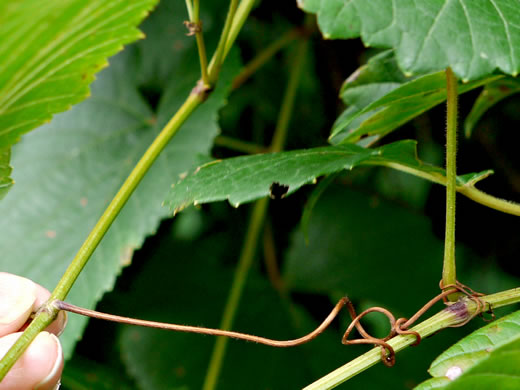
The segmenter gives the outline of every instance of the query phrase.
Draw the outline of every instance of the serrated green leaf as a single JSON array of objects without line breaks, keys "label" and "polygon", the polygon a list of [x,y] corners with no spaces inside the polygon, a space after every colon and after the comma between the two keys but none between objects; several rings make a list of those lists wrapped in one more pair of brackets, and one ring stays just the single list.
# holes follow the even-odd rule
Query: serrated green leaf
[{"label": "serrated green leaf", "polygon": [[[245,156],[210,162],[198,168],[173,186],[166,202],[173,211],[177,212],[192,204],[199,204],[223,200],[228,200],[235,208],[242,204],[269,195],[271,186],[276,183],[288,187],[286,195],[291,194],[305,184],[312,183],[320,176],[363,165],[382,165],[402,170],[441,184],[444,179],[444,170],[422,162],[416,156],[416,141],[406,140],[373,149],[368,149],[354,144],[350,144],[251,156]],[[458,177],[458,186],[468,185],[468,179],[475,180],[490,174],[490,170],[481,173]]]},{"label": "serrated green leaf", "polygon": [[10,147],[0,148],[0,201],[4,197],[12,185],[13,181],[10,176],[12,169],[9,163],[10,161]]},{"label": "serrated green leaf", "polygon": [[[346,104],[353,105],[348,109],[348,115],[344,114],[337,119],[333,127],[330,137],[333,143],[346,143],[357,142],[363,137],[374,136],[374,140],[379,139],[414,118],[446,100],[446,77],[444,72],[432,73],[404,83],[400,86],[395,83],[379,83],[366,85],[359,87],[353,86],[354,90],[350,90],[350,86],[347,82],[342,89],[342,97]],[[458,83],[458,93],[462,94],[498,79],[502,76],[494,76],[468,83]]]},{"label": "serrated green leaf", "polygon": [[[13,160],[20,168],[14,172],[18,185],[8,194],[0,206],[1,219],[0,224],[1,269],[30,278],[52,289],[99,216],[138,160],[166,122],[189,94],[198,77],[197,57],[194,51],[179,64],[176,75],[166,87],[155,116],[140,95],[134,82],[137,70],[133,66],[132,57],[126,51],[112,61],[112,66],[100,74],[97,81],[92,85],[92,97],[68,112],[58,115],[52,123],[26,136],[22,142],[15,146]],[[209,154],[213,138],[218,133],[217,112],[224,105],[232,76],[239,67],[235,52],[225,68],[218,87],[211,96],[184,125],[172,142],[166,147],[120,214],[70,292],[68,299],[78,305],[92,308],[105,292],[112,289],[115,279],[123,267],[131,263],[133,251],[141,246],[145,237],[155,232],[160,220],[170,214],[161,204],[170,185],[182,173],[199,163],[198,154]],[[62,336],[65,352],[68,357],[86,322],[85,318],[75,316],[70,319],[67,330]]]},{"label": "serrated green leaf", "polygon": [[366,46],[389,48],[395,49],[399,65],[407,74],[423,74],[442,70],[450,66],[456,75],[463,80],[474,80],[487,76],[496,69],[514,76],[520,72],[520,52],[517,48],[517,44],[520,40],[520,4],[513,0],[374,0],[298,0],[299,5],[308,12],[317,13],[318,24],[325,38],[332,39],[361,37]]},{"label": "serrated green leaf", "polygon": [[[78,0],[56,1],[23,0],[23,1],[5,1],[0,3],[0,95],[0,148],[4,149],[18,141],[21,135],[50,120],[53,114],[67,110],[73,105],[85,99],[89,94],[89,85],[94,79],[94,74],[107,65],[107,58],[122,49],[123,45],[144,37],[136,27],[154,6],[158,0],[142,0],[129,2],[121,0],[108,2],[101,0],[86,1]],[[0,182],[4,183],[9,180],[0,168]]]},{"label": "serrated green leaf", "polygon": [[512,78],[505,78],[486,85],[474,104],[470,113],[466,118],[464,124],[464,128],[466,137],[470,137],[473,130],[480,119],[489,109],[504,99],[512,95],[520,92],[520,80]]},{"label": "serrated green leaf", "polygon": [[432,364],[429,371],[436,378],[453,379],[439,381],[444,386],[431,387],[431,383],[438,383],[429,380],[415,388],[422,390],[433,388],[440,388],[448,390],[477,389],[516,389],[520,384],[520,312],[515,312],[494,322],[472,333],[450,348],[437,358]]}]

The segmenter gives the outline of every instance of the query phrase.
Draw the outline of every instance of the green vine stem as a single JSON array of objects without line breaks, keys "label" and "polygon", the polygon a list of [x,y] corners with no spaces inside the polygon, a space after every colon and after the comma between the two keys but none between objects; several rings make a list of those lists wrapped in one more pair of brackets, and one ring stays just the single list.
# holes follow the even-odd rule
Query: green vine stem
[{"label": "green vine stem", "polygon": [[226,43],[228,40],[229,34],[231,30],[237,9],[239,1],[237,0],[231,0],[223,30],[220,36],[218,45],[214,55],[210,63],[208,71],[209,75],[209,81],[210,85],[214,84],[218,78],[223,61],[227,54],[226,47]]},{"label": "green vine stem", "polygon": [[[316,381],[302,390],[325,390],[332,389],[351,378],[381,361],[381,350],[377,347],[362,355]],[[448,327],[456,325],[475,314],[478,308],[475,302],[464,297],[463,301],[467,309],[466,316],[462,318],[459,311],[452,310],[448,307],[426,320],[410,329],[419,333],[422,339]],[[489,305],[495,308],[520,302],[520,288],[505,291],[485,296],[480,298],[485,304],[481,311],[489,310]],[[413,344],[416,340],[413,335],[409,335],[403,336],[399,335],[388,341],[396,353]]]},{"label": "green vine stem", "polygon": [[[456,191],[472,200],[485,206],[511,215],[520,216],[520,204],[492,196],[481,191],[474,187],[473,183],[466,184],[457,184]],[[443,175],[426,172],[404,165],[398,163],[388,162],[379,162],[375,163],[370,163],[366,165],[375,165],[387,167],[407,173],[430,181],[438,184],[445,185],[447,184],[447,178]]]},{"label": "green vine stem", "polygon": [[[227,330],[231,329],[240,301],[248,274],[253,262],[261,230],[264,222],[268,204],[268,198],[262,198],[255,203],[243,248],[239,260],[221,322],[220,329]],[[308,44],[304,39],[298,46],[296,54],[292,62],[290,76],[280,111],[270,150],[274,152],[281,151],[286,138],[290,119],[294,105],[297,88],[301,77],[301,71]],[[202,390],[213,390],[216,386],[227,348],[228,338],[218,336],[213,350]]]},{"label": "green vine stem", "polygon": [[188,23],[190,30],[190,35],[192,35],[192,27],[196,39],[198,51],[201,70],[201,79],[205,88],[210,88],[210,83],[208,73],[208,67],[206,51],[205,44],[203,36],[203,30],[202,23],[200,20],[200,0],[193,0],[193,5],[190,0],[186,0],[186,3],[190,20],[190,23]]},{"label": "green vine stem", "polygon": [[[47,302],[41,307],[33,320],[20,337],[0,361],[0,382],[20,357],[37,335],[47,327],[56,317],[60,311],[51,303],[55,300],[64,300],[83,268],[119,213],[122,208],[155,160],[167,144],[197,107],[205,101],[209,93],[207,89],[195,88],[183,104],[162,130],[139,161],[92,230],[67,269]],[[230,8],[221,37],[224,37],[223,42],[216,50],[212,62],[216,62],[217,57],[219,65],[217,69],[213,71],[212,88],[216,82],[220,68],[231,47],[254,4],[254,0],[243,0],[240,9],[240,18],[235,24],[233,20],[236,12],[231,12],[234,4],[235,10],[237,1],[232,0]],[[191,2],[187,2],[189,13],[196,12],[191,7]]]},{"label": "green vine stem", "polygon": [[[446,72],[447,90],[447,114],[446,137],[447,141],[446,146],[446,213],[445,242],[442,281],[443,286],[456,284],[455,238],[456,185],[456,164],[457,142],[457,113],[458,107],[457,84],[457,80],[451,69],[447,68]],[[456,293],[447,297],[452,301],[456,300],[458,296]]]}]

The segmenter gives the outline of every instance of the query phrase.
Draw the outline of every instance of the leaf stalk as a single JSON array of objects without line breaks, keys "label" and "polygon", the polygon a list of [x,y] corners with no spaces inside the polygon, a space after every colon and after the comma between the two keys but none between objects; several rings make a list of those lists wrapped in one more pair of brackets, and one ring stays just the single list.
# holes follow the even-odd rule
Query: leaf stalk
[{"label": "leaf stalk", "polygon": [[[446,72],[447,90],[447,121],[446,132],[447,136],[446,153],[446,215],[445,238],[444,257],[442,279],[442,285],[446,286],[451,285],[456,283],[455,235],[456,190],[456,165],[457,143],[457,119],[458,103],[457,80],[451,69],[447,68]],[[449,300],[454,301],[459,297],[456,293],[448,297]]]}]

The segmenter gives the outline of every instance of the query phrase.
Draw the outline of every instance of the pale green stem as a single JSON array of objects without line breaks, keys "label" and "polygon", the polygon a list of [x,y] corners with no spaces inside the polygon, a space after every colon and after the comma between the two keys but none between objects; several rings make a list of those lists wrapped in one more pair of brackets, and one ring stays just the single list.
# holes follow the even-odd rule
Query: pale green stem
[{"label": "pale green stem", "polygon": [[224,147],[236,151],[249,154],[254,154],[265,153],[269,150],[266,147],[252,143],[233,138],[227,136],[221,135],[216,137],[214,141],[214,145]]},{"label": "pale green stem", "polygon": [[[325,390],[332,389],[381,361],[381,349],[377,347],[362,355],[316,381],[310,385],[304,388],[304,390]],[[477,305],[473,301],[465,298],[464,301],[467,304],[468,316],[464,318],[459,317],[451,311],[446,308],[433,316],[414,327],[411,330],[418,332],[422,338],[432,335],[440,330],[460,323],[466,318],[476,313]],[[495,308],[520,302],[520,288],[517,288],[486,296],[480,298],[486,304],[482,311],[488,310],[490,305]],[[399,335],[388,341],[396,353],[411,345],[416,341],[415,336],[408,335],[404,336]]]},{"label": "pale green stem", "polygon": [[238,5],[239,1],[237,0],[231,0],[223,30],[220,36],[219,42],[216,50],[211,61],[208,69],[209,77],[210,84],[214,84],[218,78],[219,73],[223,62],[227,54],[226,49],[226,43],[228,40],[229,34],[234,20]]},{"label": "pale green stem", "polygon": [[[227,330],[231,329],[240,301],[248,274],[253,262],[261,229],[264,223],[269,198],[262,198],[255,203],[253,211],[245,241],[232,284],[231,290],[225,307],[222,320],[219,329]],[[280,151],[285,141],[299,81],[307,44],[306,41],[302,41],[292,62],[290,76],[282,104],[271,146],[271,151]],[[217,384],[227,347],[228,338],[218,336],[211,357],[209,366],[202,390],[214,390]]]},{"label": "pale green stem", "polygon": [[185,0],[189,18],[191,20],[193,20],[193,8],[192,1],[190,0]]},{"label": "pale green stem", "polygon": [[[64,300],[83,268],[121,210],[150,167],[170,140],[193,111],[204,101],[204,97],[198,94],[191,94],[177,112],[166,125],[141,158],[92,230],[67,269],[54,290],[48,302],[55,300]],[[58,314],[58,310],[52,305],[46,304],[17,341],[0,362],[0,380],[3,378],[36,336],[50,324]]]},{"label": "pale green stem", "polygon": [[226,57],[234,43],[238,35],[241,30],[243,25],[256,2],[256,0],[242,0],[236,11],[228,36],[224,49],[224,57]]},{"label": "pale green stem", "polygon": [[[457,142],[457,113],[458,109],[457,80],[451,69],[447,68],[446,72],[447,88],[447,96],[446,155],[446,216],[444,256],[442,280],[444,286],[452,285],[456,283],[455,234],[456,190],[456,164]],[[458,294],[454,294],[447,297],[452,301],[457,300]]]},{"label": "pale green stem", "polygon": [[210,82],[208,72],[208,65],[205,44],[203,36],[203,30],[199,15],[200,13],[200,0],[193,0],[193,11],[191,16],[190,14],[191,22],[192,22],[200,26],[200,29],[195,34],[198,49],[201,72],[201,78],[203,83],[206,88],[210,88]]},{"label": "pale green stem", "polygon": [[[255,202],[249,226],[244,244],[234,276],[230,292],[228,297],[219,328],[225,330],[231,330],[248,274],[253,262],[261,229],[263,225],[268,204],[268,198],[263,198]],[[217,337],[208,368],[203,386],[203,390],[210,390],[215,389],[224,359],[227,347],[228,337]]]},{"label": "pale green stem", "polygon": [[[461,194],[485,206],[511,215],[520,216],[520,204],[494,197],[479,190],[472,185],[474,184],[468,184],[464,185],[457,185],[456,190]],[[430,173],[415,169],[408,166],[397,163],[383,162],[371,162],[366,165],[374,165],[383,166],[398,170],[442,185],[446,185],[446,177],[439,174]]]},{"label": "pale green stem", "polygon": [[277,124],[271,144],[270,151],[273,152],[278,152],[282,150],[286,139],[290,120],[294,106],[297,88],[300,81],[308,44],[307,40],[301,40],[298,45],[294,58],[291,62],[290,74],[288,83],[282,103],[278,119]]}]

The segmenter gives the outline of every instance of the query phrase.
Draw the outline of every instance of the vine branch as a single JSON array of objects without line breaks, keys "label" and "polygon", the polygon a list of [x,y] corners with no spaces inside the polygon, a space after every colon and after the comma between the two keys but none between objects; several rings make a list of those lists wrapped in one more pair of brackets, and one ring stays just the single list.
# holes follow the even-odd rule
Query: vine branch
[{"label": "vine branch", "polygon": [[[456,283],[455,239],[455,222],[456,200],[456,164],[457,142],[457,113],[458,107],[457,84],[457,80],[451,69],[447,68],[446,72],[447,90],[447,114],[446,137],[447,141],[446,146],[446,215],[445,238],[442,284],[445,286]],[[457,295],[447,297],[453,301],[457,299]]]},{"label": "vine branch", "polygon": [[199,56],[200,65],[201,69],[201,79],[203,84],[205,88],[211,88],[211,86],[208,74],[208,67],[206,50],[203,36],[203,32],[202,23],[200,19],[200,0],[193,0],[193,5],[190,0],[186,0],[186,3],[190,20],[191,21],[185,23],[189,31],[188,35],[195,35]]}]

